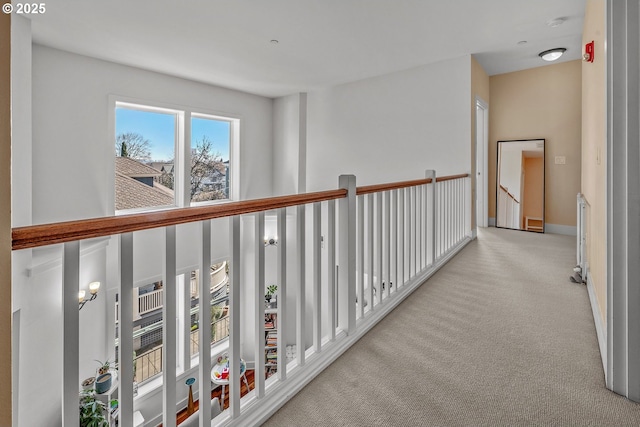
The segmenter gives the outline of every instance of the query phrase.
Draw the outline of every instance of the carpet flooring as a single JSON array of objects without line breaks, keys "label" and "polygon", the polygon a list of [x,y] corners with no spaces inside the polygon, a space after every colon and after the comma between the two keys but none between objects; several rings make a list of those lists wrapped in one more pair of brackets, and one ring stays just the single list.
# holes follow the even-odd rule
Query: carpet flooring
[{"label": "carpet flooring", "polygon": [[640,426],[640,406],[607,390],[586,286],[568,281],[575,263],[575,237],[541,234],[490,228],[481,230],[478,237],[329,367],[271,417],[263,426],[629,426]]}]

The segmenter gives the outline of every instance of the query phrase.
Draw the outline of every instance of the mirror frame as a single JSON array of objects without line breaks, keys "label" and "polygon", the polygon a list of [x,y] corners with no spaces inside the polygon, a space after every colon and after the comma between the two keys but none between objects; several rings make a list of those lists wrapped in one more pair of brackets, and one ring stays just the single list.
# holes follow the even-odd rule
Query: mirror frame
[{"label": "mirror frame", "polygon": [[[495,177],[496,181],[495,190],[495,227],[504,229],[513,230],[525,231],[544,234],[546,231],[546,156],[546,138],[531,138],[529,139],[499,140],[496,146],[496,166]],[[524,227],[520,228],[515,228],[500,226],[498,225],[498,221],[499,209],[498,211],[499,199],[498,197],[500,184],[500,158],[501,154],[500,145],[502,143],[508,143],[511,142],[541,142],[543,150],[543,167],[542,176],[543,180],[542,185],[542,228],[540,231],[534,230],[528,230]]]}]

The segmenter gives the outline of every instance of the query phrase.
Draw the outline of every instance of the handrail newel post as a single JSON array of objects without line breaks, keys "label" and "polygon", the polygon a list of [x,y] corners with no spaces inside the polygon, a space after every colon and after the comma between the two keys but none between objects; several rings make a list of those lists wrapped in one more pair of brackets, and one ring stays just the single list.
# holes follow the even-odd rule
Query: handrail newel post
[{"label": "handrail newel post", "polygon": [[339,270],[338,307],[338,313],[339,327],[349,334],[354,334],[356,327],[356,177],[352,175],[339,175],[339,188],[347,190],[347,197],[339,200],[338,245],[339,250],[338,259]]},{"label": "handrail newel post", "polygon": [[436,258],[437,222],[437,213],[438,209],[437,202],[437,195],[436,174],[436,170],[426,170],[425,175],[426,179],[430,179],[431,197],[430,195],[431,203],[430,233],[431,238],[430,245],[431,256],[430,263],[431,267],[435,264]]}]

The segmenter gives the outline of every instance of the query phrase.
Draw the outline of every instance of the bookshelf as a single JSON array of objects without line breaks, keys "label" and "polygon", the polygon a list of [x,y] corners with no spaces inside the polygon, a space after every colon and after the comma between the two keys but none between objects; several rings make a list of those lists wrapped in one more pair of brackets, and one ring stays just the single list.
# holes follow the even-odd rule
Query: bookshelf
[{"label": "bookshelf", "polygon": [[278,359],[277,348],[278,343],[277,334],[278,323],[277,320],[277,309],[273,308],[274,309],[266,309],[265,312],[265,373],[266,379],[277,372],[277,357]]}]

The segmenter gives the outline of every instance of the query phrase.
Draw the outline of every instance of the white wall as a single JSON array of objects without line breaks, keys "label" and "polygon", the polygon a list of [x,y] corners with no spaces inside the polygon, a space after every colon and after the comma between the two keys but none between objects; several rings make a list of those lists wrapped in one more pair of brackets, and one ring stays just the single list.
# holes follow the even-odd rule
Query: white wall
[{"label": "white wall", "polygon": [[312,191],[336,188],[339,174],[355,174],[359,185],[422,178],[426,169],[436,169],[438,176],[471,171],[471,156],[469,144],[471,132],[469,105],[471,82],[470,57],[459,58],[308,93],[307,190]]},{"label": "white wall", "polygon": [[278,154],[273,156],[273,185],[274,195],[279,195],[296,194],[299,190],[299,180],[300,174],[305,172],[301,167],[299,162],[300,150],[300,142],[299,138],[300,126],[300,94],[296,94],[288,96],[274,99],[274,139],[273,143],[274,147],[274,153]]},{"label": "white wall", "polygon": [[[109,95],[118,95],[150,102],[168,103],[240,118],[240,199],[269,196],[272,192],[272,99],[261,97],[107,62],[33,44],[33,56],[21,54],[20,99],[18,103],[27,116],[20,123],[33,123],[32,146],[28,132],[32,127],[24,125],[17,136],[29,143],[18,145],[14,156],[15,167],[13,188],[25,189],[14,193],[24,197],[17,200],[19,211],[32,216],[35,224],[112,215],[114,142],[109,137]],[[14,311],[21,308],[20,363],[20,402],[29,402],[47,386],[47,397],[34,412],[32,405],[20,404],[20,423],[26,425],[57,425],[60,421],[60,371],[54,368],[61,365],[61,279],[58,249],[34,250],[34,259],[14,253]],[[86,305],[80,313],[81,328],[80,379],[92,375],[97,365],[93,359],[104,359],[114,351],[107,345],[113,335],[113,293],[105,292],[118,286],[115,241],[103,242],[100,251],[84,255],[81,264],[81,285],[97,279],[104,285],[97,300]],[[161,274],[162,259],[152,249],[158,237],[152,234],[136,236],[136,281]],[[194,226],[179,226],[178,231],[178,269],[197,264],[194,250],[197,234]],[[217,258],[226,256],[228,236],[225,220],[215,221],[212,257]],[[27,27],[12,49],[31,48],[30,32]],[[33,275],[29,277],[23,272],[33,267]],[[30,207],[31,180],[34,202]],[[34,96],[26,96],[29,88]],[[17,182],[26,173],[25,180]]]},{"label": "white wall", "polygon": [[114,214],[108,195],[113,193],[113,168],[108,161],[114,157],[114,142],[109,139],[108,95],[116,95],[201,109],[223,115],[227,114],[241,119],[240,142],[240,199],[269,196],[272,190],[272,99],[216,87],[35,45],[33,49],[33,221],[40,223],[101,216]]}]

